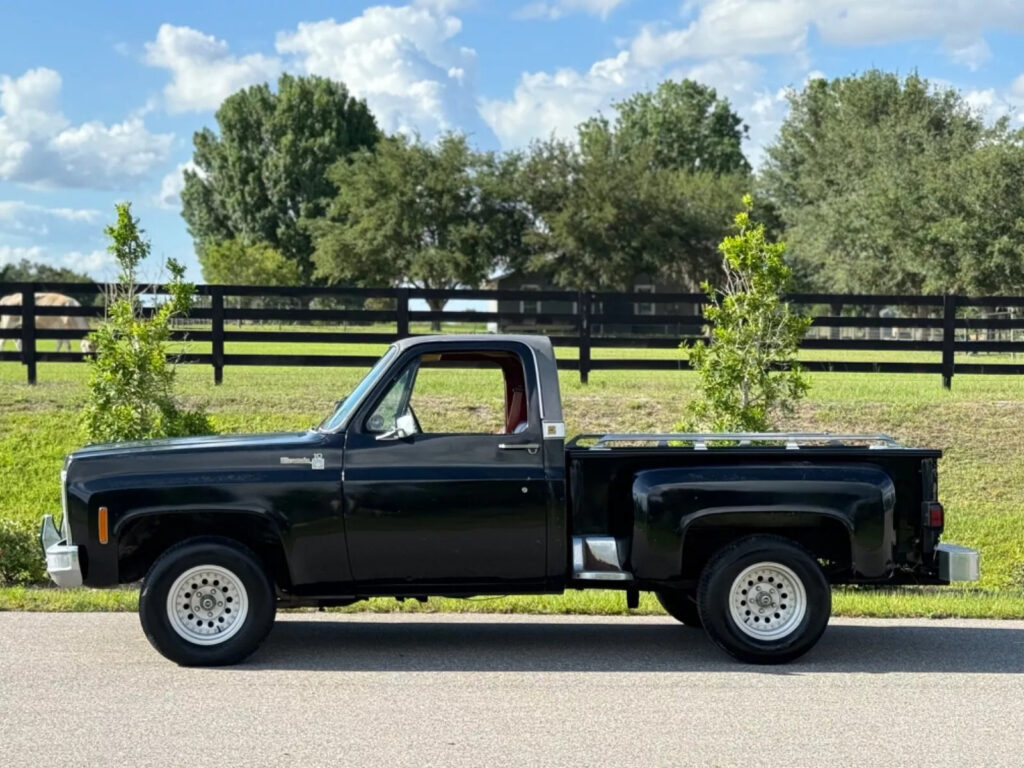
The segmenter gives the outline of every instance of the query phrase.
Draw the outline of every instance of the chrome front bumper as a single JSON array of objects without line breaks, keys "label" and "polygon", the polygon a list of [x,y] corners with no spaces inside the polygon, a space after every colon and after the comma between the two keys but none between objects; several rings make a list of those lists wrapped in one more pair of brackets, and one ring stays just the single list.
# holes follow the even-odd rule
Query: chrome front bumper
[{"label": "chrome front bumper", "polygon": [[950,543],[941,543],[936,546],[936,555],[939,578],[947,582],[962,581],[977,581],[979,577],[979,567],[980,555],[976,550]]},{"label": "chrome front bumper", "polygon": [[66,544],[67,538],[56,528],[52,516],[48,514],[43,516],[40,535],[40,540],[46,562],[47,570],[50,577],[59,588],[82,586],[82,574],[79,559],[79,550],[78,546]]}]

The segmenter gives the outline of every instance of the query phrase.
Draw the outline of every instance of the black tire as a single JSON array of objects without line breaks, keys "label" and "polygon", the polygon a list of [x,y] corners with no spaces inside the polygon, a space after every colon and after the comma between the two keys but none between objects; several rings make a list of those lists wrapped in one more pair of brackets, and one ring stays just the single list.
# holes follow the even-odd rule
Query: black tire
[{"label": "black tire", "polygon": [[[775,664],[788,662],[806,653],[818,642],[828,623],[831,611],[831,589],[823,573],[812,554],[792,540],[770,535],[756,535],[737,540],[718,551],[703,569],[698,588],[697,605],[707,635],[717,646],[741,661],[760,664]],[[747,585],[736,583],[744,572],[761,565],[761,580],[752,571]],[[746,602],[747,589],[755,595],[758,603]],[[735,599],[735,618],[731,603]]]},{"label": "black tire", "polygon": [[667,613],[687,627],[696,628],[702,627],[702,623],[697,606],[695,590],[671,590],[669,591],[660,591],[655,593],[656,598]]},{"label": "black tire", "polygon": [[[271,629],[276,613],[275,589],[262,564],[248,548],[230,539],[217,537],[204,537],[187,540],[169,549],[157,559],[144,580],[139,603],[139,615],[143,630],[153,647],[168,659],[182,666],[219,666],[235,664],[245,659],[257,649]],[[177,606],[202,599],[210,601],[209,622],[184,612],[190,609],[183,607],[178,618],[172,618],[168,598],[178,581],[191,571],[212,566],[226,579],[223,585],[218,580],[181,586],[187,590],[192,586],[199,588],[194,596],[190,590]],[[218,635],[226,625],[228,638],[222,641]],[[194,632],[196,640],[191,640],[181,632]],[[199,637],[199,632],[210,632],[209,637]],[[200,628],[192,629],[192,620]],[[231,616],[233,604],[235,615]]]}]

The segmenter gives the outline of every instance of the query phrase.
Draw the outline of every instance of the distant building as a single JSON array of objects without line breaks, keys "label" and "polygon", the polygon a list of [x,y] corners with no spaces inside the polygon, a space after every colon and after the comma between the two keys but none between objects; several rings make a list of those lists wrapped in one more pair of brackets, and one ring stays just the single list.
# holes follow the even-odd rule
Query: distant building
[{"label": "distant building", "polygon": [[[699,327],[671,322],[671,317],[692,316],[699,312],[700,304],[643,301],[613,293],[606,293],[591,307],[595,318],[592,328],[593,335],[700,335]],[[489,332],[542,332],[552,334],[576,332],[576,323],[554,318],[549,319],[551,315],[578,314],[577,300],[515,299],[493,299],[488,302],[488,312],[525,315],[522,319],[492,321],[487,324]],[[512,291],[565,291],[542,272],[512,271],[489,282],[487,288]],[[647,275],[639,275],[627,293],[641,294],[678,293],[692,293],[694,288]],[[615,323],[601,322],[599,315],[624,315],[665,317],[666,323]]]}]

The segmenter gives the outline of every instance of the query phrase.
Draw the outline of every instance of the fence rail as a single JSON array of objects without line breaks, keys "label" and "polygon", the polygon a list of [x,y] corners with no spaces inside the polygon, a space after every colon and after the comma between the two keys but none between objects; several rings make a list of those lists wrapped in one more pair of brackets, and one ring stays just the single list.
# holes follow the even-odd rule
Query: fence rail
[{"label": "fence rail", "polygon": [[[486,324],[493,330],[548,333],[558,347],[578,348],[578,358],[560,358],[559,367],[577,372],[584,383],[592,370],[684,370],[690,366],[685,358],[593,357],[593,349],[674,349],[703,337],[706,324],[702,314],[703,293],[605,293],[584,291],[313,287],[198,285],[198,303],[185,324],[175,329],[174,338],[210,344],[210,352],[175,355],[177,361],[212,366],[216,384],[228,366],[369,366],[374,358],[357,354],[244,354],[225,351],[225,343],[253,342],[385,344],[414,334],[412,324]],[[1024,353],[1024,297],[937,295],[794,294],[786,298],[812,317],[812,327],[800,346],[808,350],[907,352],[936,352],[940,358],[937,362],[899,361],[805,360],[802,365],[813,371],[916,373],[938,374],[948,389],[955,374],[1024,374],[1024,365],[1013,361],[1017,353]],[[87,283],[0,283],[0,296],[16,295],[21,304],[0,306],[0,346],[13,339],[21,351],[0,350],[0,361],[21,361],[30,384],[37,382],[37,363],[82,361],[85,353],[39,351],[38,340],[68,341],[85,338],[88,328],[69,328],[67,318],[101,318],[108,285]],[[36,293],[56,292],[78,298],[83,306],[39,306]],[[454,300],[487,301],[488,309],[424,309],[418,305]],[[956,353],[1012,355],[1011,361],[955,362]],[[394,331],[359,330],[375,324],[391,324]],[[146,286],[145,295],[160,296],[166,286]],[[296,328],[271,330],[261,326],[269,322]]]}]

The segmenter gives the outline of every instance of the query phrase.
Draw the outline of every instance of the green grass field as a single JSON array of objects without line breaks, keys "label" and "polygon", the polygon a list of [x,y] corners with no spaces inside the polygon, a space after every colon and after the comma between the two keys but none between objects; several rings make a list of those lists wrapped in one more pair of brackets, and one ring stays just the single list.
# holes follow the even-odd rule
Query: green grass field
[{"label": "green grass field", "polygon": [[[819,373],[810,375],[812,391],[785,428],[838,431],[884,431],[907,443],[944,449],[940,469],[940,496],[947,509],[946,538],[982,551],[982,580],[975,590],[838,591],[834,605],[838,614],[868,616],[979,616],[1024,618],[1024,376],[957,376],[951,391],[943,390],[937,375]],[[65,454],[83,443],[77,415],[85,396],[86,366],[79,364],[40,364],[38,385],[26,386],[21,364],[0,362],[0,518],[34,524],[43,513],[60,510],[58,474]],[[346,368],[226,368],[222,386],[214,387],[209,366],[179,367],[180,388],[187,399],[206,403],[220,432],[250,432],[304,429],[320,420],[365,372]],[[672,430],[691,395],[695,380],[691,372],[600,372],[592,372],[589,385],[580,385],[576,373],[564,372],[561,380],[568,433]],[[453,377],[438,369],[421,373],[427,411],[420,420],[433,417],[453,424],[488,423],[500,414],[500,393],[488,371],[469,371]],[[570,593],[563,596],[471,601],[433,600],[425,606],[373,600],[348,610],[442,610],[624,613],[622,595],[602,592]],[[60,592],[46,588],[0,587],[0,610],[132,610],[136,596],[132,590]],[[227,352],[373,354],[382,351],[382,345],[291,345],[232,342]],[[672,357],[683,353],[672,350],[600,350],[599,355]],[[884,353],[852,353],[844,359],[894,359]],[[657,605],[646,595],[640,612],[659,612]],[[914,359],[933,360],[938,356],[920,352]]]}]

